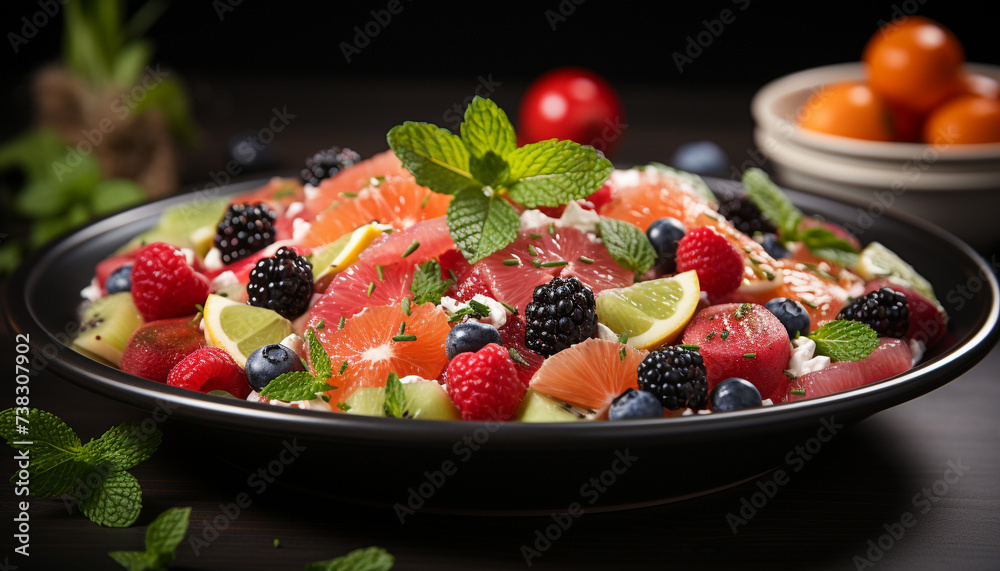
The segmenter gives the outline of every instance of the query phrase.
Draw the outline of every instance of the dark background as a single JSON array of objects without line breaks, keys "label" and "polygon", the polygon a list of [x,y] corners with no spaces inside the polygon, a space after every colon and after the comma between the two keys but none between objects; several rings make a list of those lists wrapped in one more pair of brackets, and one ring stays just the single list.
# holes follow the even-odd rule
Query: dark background
[{"label": "dark background", "polygon": [[[681,139],[713,138],[711,123],[738,121],[751,130],[748,107],[724,109],[710,106],[699,94],[688,108],[656,106],[649,95],[666,87],[681,94],[708,88],[737,91],[747,103],[754,90],[780,75],[814,66],[858,60],[866,40],[894,15],[912,12],[938,20],[955,32],[965,46],[969,61],[999,63],[994,21],[980,4],[938,0],[827,2],[769,2],[754,0],[642,3],[558,0],[494,3],[435,3],[400,0],[402,9],[347,63],[340,43],[353,42],[357,30],[373,20],[371,10],[384,11],[389,0],[367,3],[283,1],[279,3],[216,1],[174,3],[148,33],[158,46],[154,60],[179,72],[190,86],[196,117],[208,133],[185,165],[182,180],[190,185],[206,179],[206,170],[225,163],[225,135],[265,125],[270,107],[288,105],[291,112],[313,106],[323,110],[292,126],[295,134],[275,143],[276,167],[294,167],[312,150],[335,144],[353,146],[366,154],[385,149],[384,132],[402,119],[439,121],[443,109],[473,92],[482,74],[503,85],[492,95],[513,117],[522,91],[529,81],[552,66],[581,65],[604,75],[620,90],[631,124],[654,122],[676,125]],[[3,49],[4,111],[0,136],[5,139],[31,123],[30,73],[58,56],[62,24],[56,17],[14,54],[8,38]],[[736,18],[679,72],[672,55],[681,51],[727,8]],[[672,147],[649,149],[649,142],[632,136],[621,148],[618,161],[667,160]],[[4,4],[3,31],[21,33],[22,19],[40,10],[37,0]],[[378,81],[441,82],[441,97],[418,101],[400,82],[379,90]],[[336,132],[342,121],[370,123],[373,138],[362,141],[339,141]],[[353,110],[360,98],[369,103],[376,96],[386,112],[358,118]],[[375,87],[361,95],[355,85],[362,80]],[[745,148],[735,142],[728,145],[731,156]],[[324,131],[310,130],[306,124],[324,126]]]}]

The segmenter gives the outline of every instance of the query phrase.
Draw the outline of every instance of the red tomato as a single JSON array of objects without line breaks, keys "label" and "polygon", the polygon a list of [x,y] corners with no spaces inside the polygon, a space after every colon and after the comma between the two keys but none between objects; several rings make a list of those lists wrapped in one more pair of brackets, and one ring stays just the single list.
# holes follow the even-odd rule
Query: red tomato
[{"label": "red tomato", "polygon": [[623,108],[617,92],[604,78],[586,69],[569,67],[552,70],[537,78],[527,89],[521,100],[518,118],[518,135],[520,145],[555,138],[572,140],[579,143],[592,146],[608,155],[618,143],[626,126]]},{"label": "red tomato", "polygon": [[865,47],[863,59],[867,66],[868,80],[872,89],[887,99],[890,103],[907,109],[918,114],[924,114],[961,90],[961,68],[965,58],[964,49],[954,34],[934,21],[916,15],[894,21],[874,35]]}]

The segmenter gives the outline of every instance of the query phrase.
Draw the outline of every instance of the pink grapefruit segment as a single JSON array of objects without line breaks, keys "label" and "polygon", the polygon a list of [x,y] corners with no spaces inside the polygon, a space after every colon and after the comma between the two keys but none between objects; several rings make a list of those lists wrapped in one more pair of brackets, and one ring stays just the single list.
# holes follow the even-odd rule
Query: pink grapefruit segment
[{"label": "pink grapefruit segment", "polygon": [[[823,396],[861,387],[898,375],[910,369],[912,364],[912,353],[906,341],[892,338],[881,338],[879,346],[867,357],[858,361],[837,361],[825,369],[800,376],[789,386],[788,400],[793,401]],[[806,394],[791,393],[796,389]]]},{"label": "pink grapefruit segment", "polygon": [[[603,413],[610,405],[612,400],[628,388],[638,389],[637,380],[637,367],[648,353],[617,342],[592,338],[559,352],[545,360],[530,382],[530,387],[538,392]],[[625,358],[621,358],[619,352],[624,346]]]}]

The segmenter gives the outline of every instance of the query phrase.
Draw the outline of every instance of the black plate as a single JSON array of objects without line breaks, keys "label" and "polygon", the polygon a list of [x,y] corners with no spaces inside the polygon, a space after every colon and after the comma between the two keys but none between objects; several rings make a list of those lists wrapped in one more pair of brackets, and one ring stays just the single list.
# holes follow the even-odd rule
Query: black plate
[{"label": "black plate", "polygon": [[[471,513],[548,513],[578,504],[586,510],[615,509],[665,502],[704,493],[749,479],[786,463],[793,469],[795,446],[814,446],[830,434],[870,415],[928,392],[954,379],[977,363],[996,342],[1000,295],[991,266],[959,239],[918,219],[895,215],[883,216],[861,236],[863,242],[879,240],[910,262],[931,281],[950,315],[949,334],[919,366],[902,375],[849,392],[751,411],[646,421],[537,425],[383,419],[287,409],[205,395],[140,379],[92,360],[66,347],[67,335],[74,330],[80,290],[89,282],[96,264],[133,236],[153,225],[164,208],[196,198],[185,194],[109,217],[61,238],[25,263],[10,281],[2,304],[14,332],[30,334],[33,354],[46,358],[53,372],[96,393],[152,412],[155,420],[168,419],[171,436],[209,445],[251,473],[268,466],[282,471],[279,481],[315,494],[361,503],[394,506],[404,517],[408,509]],[[841,223],[855,222],[860,207],[789,190],[789,196],[802,209]],[[245,191],[263,183],[253,182],[223,188],[224,194]],[[304,447],[287,466],[279,461],[294,458],[285,448]],[[713,189],[731,183],[713,179]]]}]

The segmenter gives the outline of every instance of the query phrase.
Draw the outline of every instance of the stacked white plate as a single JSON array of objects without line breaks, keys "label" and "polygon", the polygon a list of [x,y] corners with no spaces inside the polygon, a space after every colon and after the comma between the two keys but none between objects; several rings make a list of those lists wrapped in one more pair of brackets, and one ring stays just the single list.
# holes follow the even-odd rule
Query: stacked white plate
[{"label": "stacked white plate", "polygon": [[[811,69],[786,76],[767,84],[753,97],[752,112],[756,123],[755,138],[757,145],[770,158],[780,182],[789,187],[861,203],[853,231],[863,239],[863,231],[888,210],[904,211],[942,226],[975,246],[986,247],[1000,243],[1000,144],[962,145],[935,145],[876,142],[824,134],[801,129],[796,125],[796,117],[811,94],[833,82],[865,79],[862,63],[848,63]],[[968,63],[967,70],[1000,80],[1000,67]]]}]

